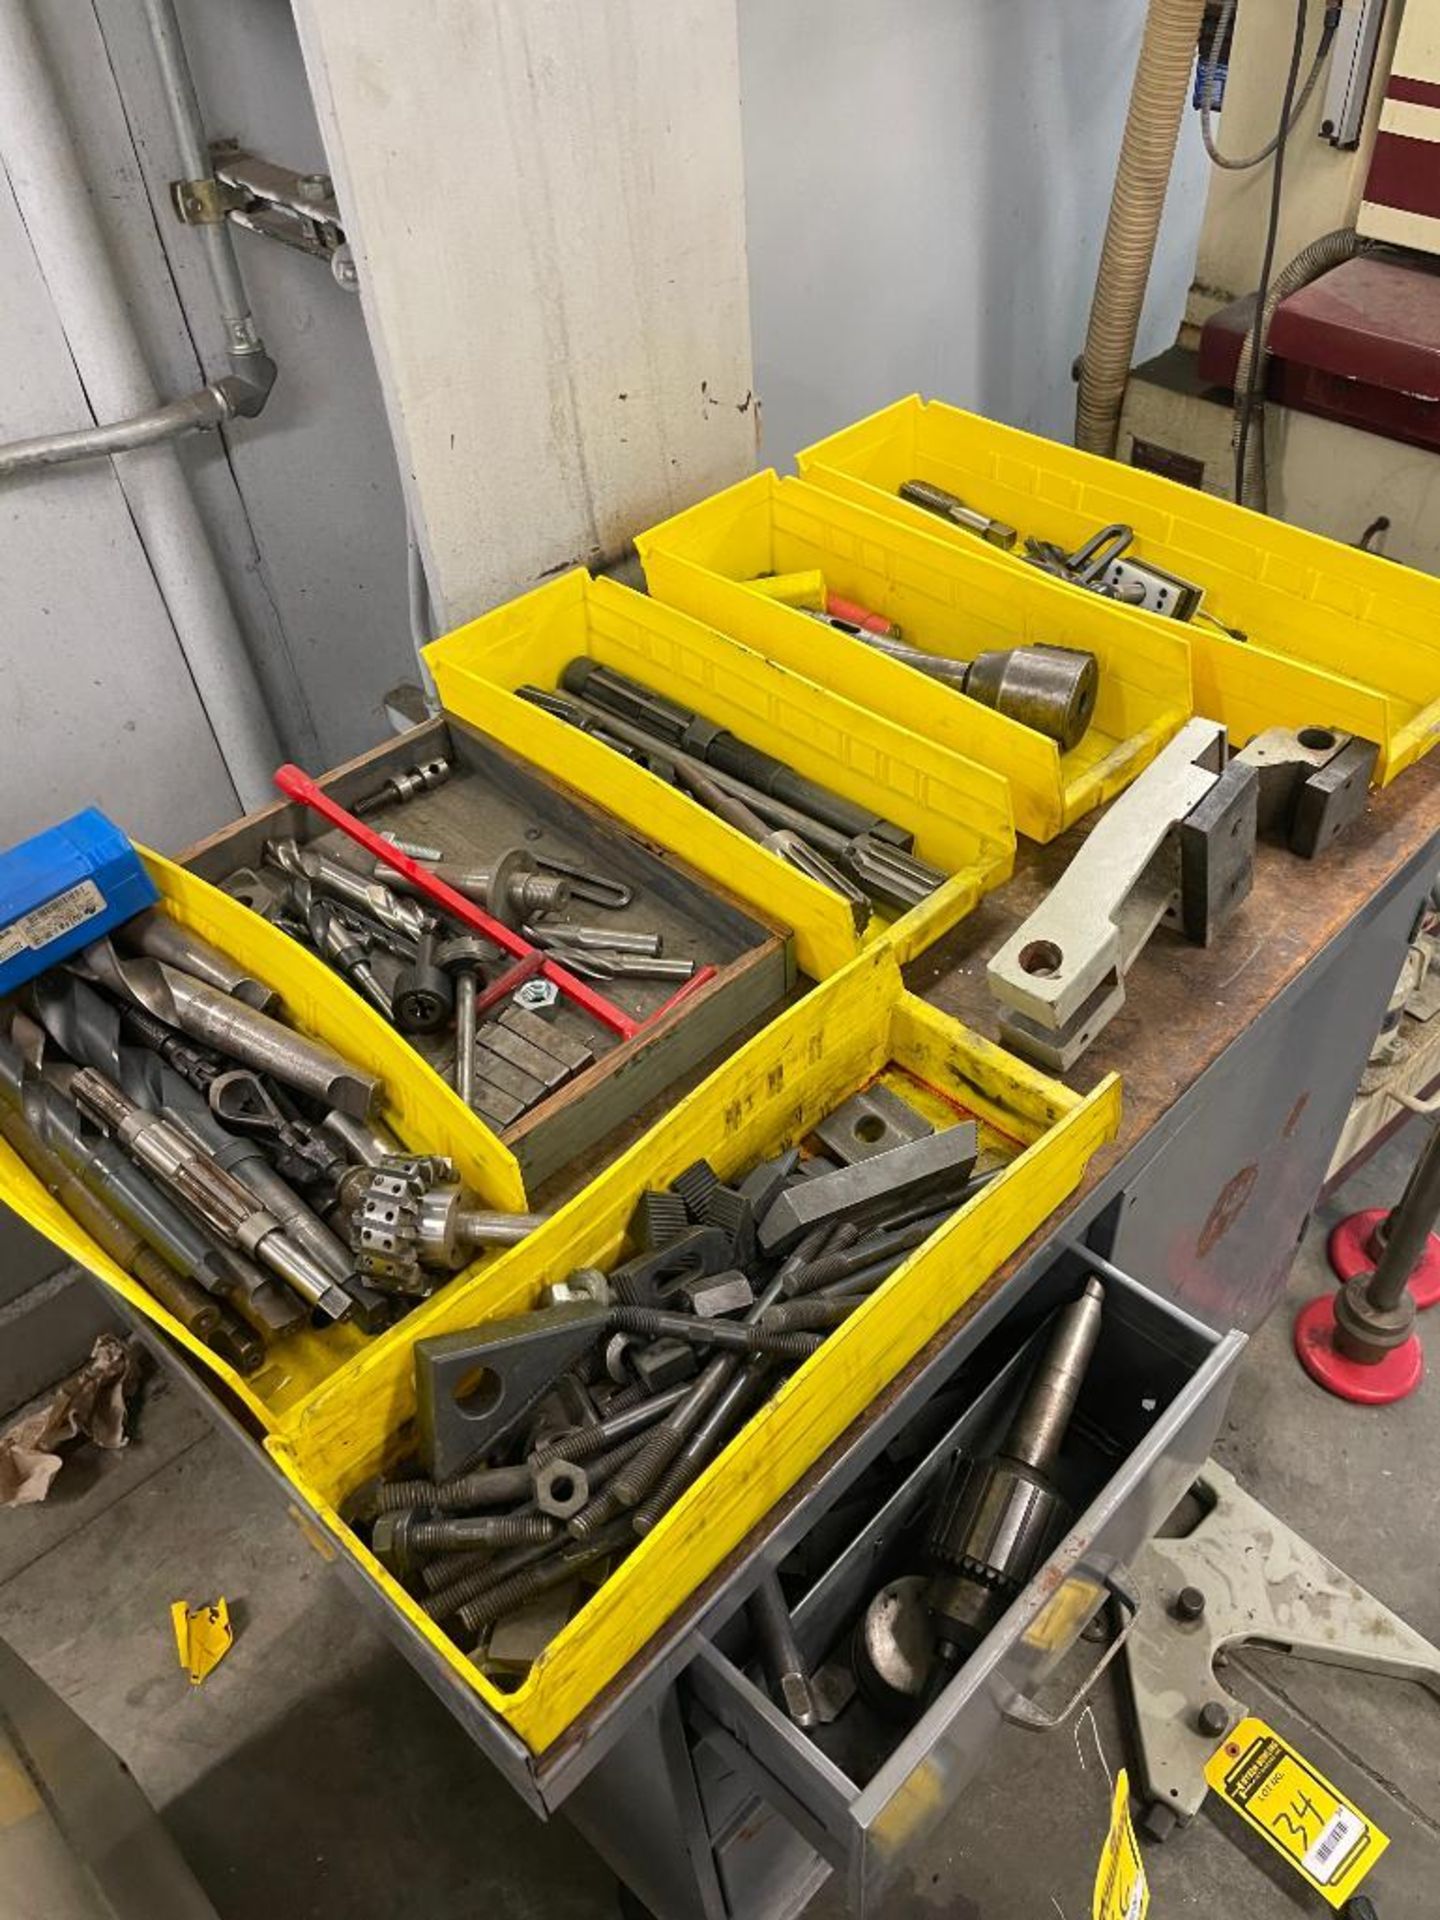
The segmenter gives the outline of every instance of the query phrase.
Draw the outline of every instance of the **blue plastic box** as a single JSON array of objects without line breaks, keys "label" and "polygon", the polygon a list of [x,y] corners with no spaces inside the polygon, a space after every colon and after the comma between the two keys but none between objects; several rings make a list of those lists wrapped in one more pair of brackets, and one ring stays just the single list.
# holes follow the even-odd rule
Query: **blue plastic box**
[{"label": "blue plastic box", "polygon": [[106,816],[91,807],[0,855],[0,994],[13,989],[97,939],[158,900],[158,893],[130,842]]}]

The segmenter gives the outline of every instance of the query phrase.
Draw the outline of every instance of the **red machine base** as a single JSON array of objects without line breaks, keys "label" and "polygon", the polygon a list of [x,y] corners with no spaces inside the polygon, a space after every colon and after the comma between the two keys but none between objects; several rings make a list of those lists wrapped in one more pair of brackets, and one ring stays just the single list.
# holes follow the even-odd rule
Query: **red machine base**
[{"label": "red machine base", "polygon": [[1424,1352],[1419,1336],[1413,1334],[1376,1364],[1357,1363],[1336,1350],[1335,1339],[1334,1294],[1324,1294],[1309,1302],[1296,1316],[1293,1345],[1305,1371],[1326,1390],[1353,1403],[1375,1406],[1390,1404],[1408,1396],[1418,1388],[1424,1376]]},{"label": "red machine base", "polygon": [[[1329,1265],[1342,1283],[1374,1269],[1375,1260],[1367,1247],[1371,1234],[1387,1217],[1388,1209],[1378,1208],[1360,1211],[1345,1218],[1332,1230],[1327,1247]],[[1423,1310],[1440,1304],[1440,1235],[1431,1233],[1425,1251],[1409,1279],[1408,1285],[1417,1308]]]}]

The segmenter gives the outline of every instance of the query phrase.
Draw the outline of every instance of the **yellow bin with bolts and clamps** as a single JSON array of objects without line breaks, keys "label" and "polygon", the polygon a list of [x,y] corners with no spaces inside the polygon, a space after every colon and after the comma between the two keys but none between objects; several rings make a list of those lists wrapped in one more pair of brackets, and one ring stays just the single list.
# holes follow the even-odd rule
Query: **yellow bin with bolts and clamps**
[{"label": "yellow bin with bolts and clamps", "polygon": [[[1012,871],[1015,841],[1009,790],[1003,777],[848,701],[685,615],[615,582],[576,570],[468,623],[426,648],[426,659],[447,709],[585,795],[722,886],[793,929],[797,964],[811,978],[823,978],[851,960],[867,940],[885,936],[904,962],[960,920]],[[933,894],[903,911],[874,911],[862,933],[842,897],[722,820],[678,787],[517,694],[522,686],[556,690],[568,665],[579,658],[614,669],[786,763],[797,772],[913,833],[913,852],[944,874]]]},{"label": "yellow bin with bolts and clamps", "polygon": [[[160,892],[162,909],[182,926],[209,941],[280,994],[285,1021],[383,1082],[383,1100],[376,1117],[411,1151],[447,1155],[486,1207],[519,1213],[528,1207],[520,1171],[514,1157],[400,1034],[321,960],[240,902],[160,855],[141,849],[144,866]],[[223,1385],[261,1431],[282,1431],[294,1421],[310,1396],[380,1344],[405,1341],[404,1322],[372,1337],[346,1323],[298,1331],[273,1342],[260,1371],[244,1376],[185,1327],[86,1233],[4,1139],[0,1139],[0,1200],[70,1258],[153,1322],[207,1374]],[[497,1259],[494,1251],[481,1255],[466,1277]]]},{"label": "yellow bin with bolts and clamps", "polygon": [[[1077,1186],[1092,1155],[1119,1128],[1120,1086],[1112,1074],[1085,1096],[1072,1092],[905,991],[893,954],[880,942],[823,983],[752,1039],[525,1243],[410,1316],[404,1349],[375,1346],[309,1402],[268,1449],[305,1504],[405,1622],[534,1753],[542,1753],[641,1650],[804,1472]],[[374,1475],[396,1468],[414,1449],[415,1385],[407,1347],[417,1338],[459,1331],[540,1305],[544,1289],[579,1266],[612,1266],[639,1198],[704,1156],[725,1181],[802,1139],[844,1100],[879,1079],[922,1108],[937,1126],[976,1119],[983,1153],[1006,1159],[1003,1171],[946,1220],[776,1391],[561,1631],[513,1692],[497,1687],[388,1572],[339,1513],[344,1502]]]},{"label": "yellow bin with bolts and clamps", "polygon": [[[1356,734],[1379,745],[1375,784],[1385,785],[1440,738],[1440,579],[1151,473],[1075,449],[914,394],[820,441],[796,456],[806,481],[965,551],[982,545],[976,536],[898,497],[897,488],[911,478],[938,484],[977,510],[1071,553],[1108,523],[1133,528],[1133,554],[1203,589],[1200,613],[1182,625],[1192,647],[1196,713],[1223,723],[1237,748],[1268,727],[1320,727]],[[1118,609],[1155,629],[1182,626],[1163,613]],[[996,564],[1024,565],[1019,542],[1011,555],[984,547]]]}]

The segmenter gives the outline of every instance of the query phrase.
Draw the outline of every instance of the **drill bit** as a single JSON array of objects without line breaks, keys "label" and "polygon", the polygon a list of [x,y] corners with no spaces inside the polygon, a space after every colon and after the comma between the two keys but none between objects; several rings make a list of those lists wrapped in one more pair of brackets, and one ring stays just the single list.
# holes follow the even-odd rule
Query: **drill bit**
[{"label": "drill bit", "polygon": [[252,1082],[255,1076],[228,1074],[218,1076],[204,1098],[154,1054],[122,1044],[119,1012],[87,983],[54,970],[34,982],[30,1000],[45,1031],[73,1061],[98,1069],[116,1084],[127,1099],[152,1114],[165,1116],[255,1196],[277,1219],[288,1234],[341,1284],[355,1272],[346,1249],[276,1172],[253,1137],[234,1137],[217,1119],[230,1083],[238,1077]]},{"label": "drill bit", "polygon": [[251,1067],[358,1118],[369,1118],[384,1091],[378,1077],[363,1072],[327,1047],[165,963],[122,956],[108,939],[84,949],[83,960],[92,975],[119,997],[133,1000],[165,1023]]},{"label": "drill bit", "polygon": [[414,900],[400,897],[392,888],[364,875],[311,847],[303,846],[291,836],[267,841],[263,852],[266,863],[295,878],[306,879],[322,892],[361,909],[383,926],[411,941],[418,941],[435,920]]}]

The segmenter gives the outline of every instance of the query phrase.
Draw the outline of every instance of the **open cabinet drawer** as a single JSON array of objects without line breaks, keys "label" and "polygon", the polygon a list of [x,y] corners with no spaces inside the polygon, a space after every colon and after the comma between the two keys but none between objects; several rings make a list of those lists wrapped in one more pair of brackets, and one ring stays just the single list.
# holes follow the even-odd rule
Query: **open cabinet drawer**
[{"label": "open cabinet drawer", "polygon": [[[846,1877],[847,1912],[863,1915],[957,1802],[1004,1717],[1032,1727],[1051,1724],[1032,1696],[1074,1644],[1109,1592],[1126,1593],[1125,1562],[1164,1522],[1207,1457],[1222,1416],[1245,1336],[1217,1334],[1107,1266],[1104,1320],[1061,1466],[1074,1522],[1023,1591],[929,1709],[908,1726],[884,1718],[858,1696],[830,1726],[802,1732],[772,1701],[755,1666],[743,1604],[703,1642],[684,1679],[697,1775],[729,1912],[748,1913],[759,1891],[747,1878],[762,1870],[772,1899],[779,1856],[799,1899],[826,1867]],[[1076,1297],[1087,1270],[1078,1255],[1058,1262],[1015,1306],[960,1376],[935,1396],[905,1430],[917,1452],[901,1483],[838,1516],[824,1509],[779,1567],[803,1653],[812,1671],[847,1647],[856,1613],[887,1577],[923,1570],[923,1521],[958,1450],[986,1452],[1003,1429],[1056,1307]],[[756,1822],[768,1824],[768,1846],[752,1845]]]}]

